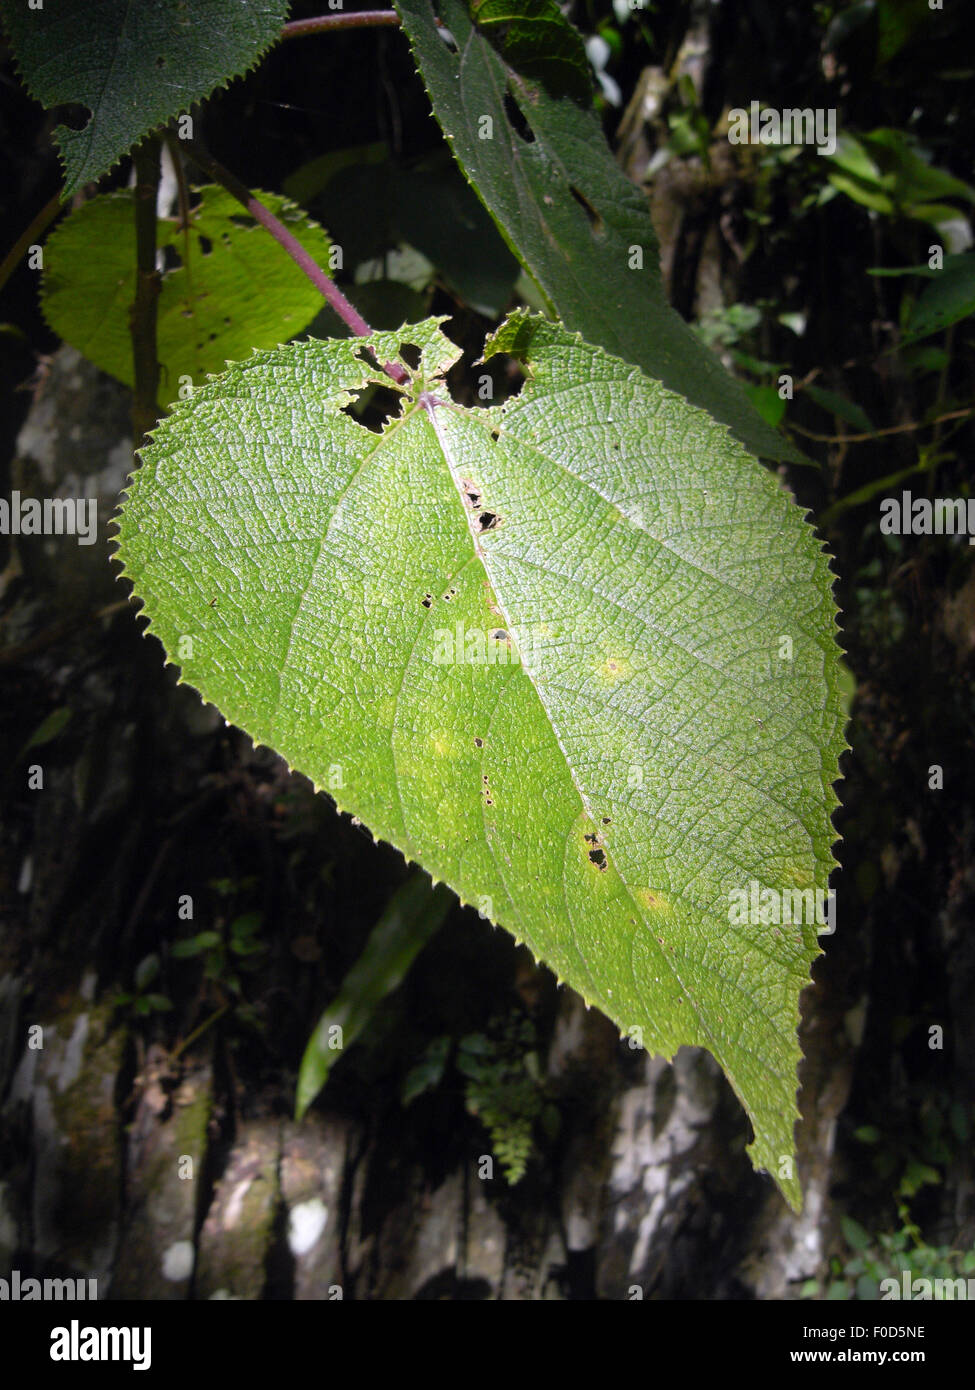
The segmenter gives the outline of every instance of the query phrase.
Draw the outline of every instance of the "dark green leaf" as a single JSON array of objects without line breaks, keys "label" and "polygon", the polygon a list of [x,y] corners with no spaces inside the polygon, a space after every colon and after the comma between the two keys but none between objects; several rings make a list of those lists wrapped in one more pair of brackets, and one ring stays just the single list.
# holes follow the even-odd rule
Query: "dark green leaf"
[{"label": "dark green leaf", "polygon": [[211,948],[220,944],[220,935],[214,931],[204,931],[193,937],[181,940],[173,944],[170,950],[171,956],[176,959],[186,959],[194,957]]},{"label": "dark green leaf", "polygon": [[904,343],[914,343],[975,313],[975,252],[947,258],[944,267],[923,290],[914,307],[908,322]]},{"label": "dark green leaf", "polygon": [[159,0],[49,0],[43,9],[29,9],[26,0],[12,0],[4,6],[4,20],[19,70],[30,93],[46,107],[79,103],[92,114],[81,130],[60,124],[54,131],[64,165],[66,196],[109,171],[143,136],[254,66],[275,40],[287,16],[288,0]]},{"label": "dark green leaf", "polygon": [[[553,96],[542,82],[509,66],[474,26],[461,0],[442,0],[439,12],[457,47],[452,49],[438,31],[429,0],[396,0],[435,113],[458,162],[514,252],[541,287],[551,312],[589,341],[630,362],[729,425],[738,438],[756,454],[798,460],[802,455],[758,416],[737,383],[667,303],[660,275],[658,244],[644,194],[624,176],[607,145],[594,110],[567,95]],[[514,0],[509,12],[528,10]]]},{"label": "dark green leaf", "polygon": [[845,1215],[841,1219],[841,1227],[845,1238],[848,1244],[853,1250],[862,1251],[867,1249],[870,1244],[870,1237],[863,1227],[852,1218]]},{"label": "dark green leaf", "polygon": [[836,392],[809,384],[804,389],[804,393],[826,411],[852,425],[858,430],[864,432],[871,432],[874,426],[862,408]]},{"label": "dark green leaf", "polygon": [[64,729],[72,717],[72,709],[67,706],[61,706],[50,713],[34,731],[25,746],[23,753],[34,747],[43,745],[54,740]]},{"label": "dark green leaf", "polygon": [[[444,159],[430,160],[419,166],[400,167],[391,163],[358,165],[340,170],[316,200],[314,208],[338,244],[345,246],[350,265],[373,257],[403,241],[420,251],[436,268],[448,288],[463,302],[489,318],[497,318],[508,305],[520,268],[491,219],[445,152]],[[402,317],[386,324],[376,322],[375,327],[392,326],[404,321]]]},{"label": "dark green leaf", "polygon": [[134,977],[136,988],[141,992],[155,979],[159,972],[160,966],[160,959],[157,953],[151,953],[144,957],[137,966]]}]

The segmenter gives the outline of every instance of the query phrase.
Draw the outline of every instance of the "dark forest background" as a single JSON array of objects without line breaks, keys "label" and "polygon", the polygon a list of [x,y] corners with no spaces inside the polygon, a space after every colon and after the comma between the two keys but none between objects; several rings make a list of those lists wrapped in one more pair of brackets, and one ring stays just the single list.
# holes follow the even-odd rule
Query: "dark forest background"
[{"label": "dark forest background", "polygon": [[[973,179],[975,46],[966,6],[761,0],[650,4],[637,13],[576,0],[569,15],[584,35],[603,38],[602,118],[610,144],[651,201],[671,297],[775,420],[781,370],[800,383],[780,422],[816,466],[781,470],[832,549],[853,703],[838,825],[838,926],[804,996],[800,1156],[807,1206],[798,1218],[747,1160],[748,1122],[710,1057],[685,1048],[672,1066],[627,1049],[616,1031],[474,912],[456,907],[341,1060],[303,1125],[290,1118],[304,1044],[407,871],[403,861],[176,684],[115,581],[106,523],[132,461],[128,393],[60,344],[39,313],[37,274],[22,264],[0,298],[0,491],[46,495],[76,477],[100,496],[98,546],[0,536],[0,1266],[97,1277],[114,1298],[325,1298],[340,1285],[346,1298],[658,1298],[874,1298],[882,1276],[975,1274],[975,925],[975,817],[972,802],[975,553],[962,538],[881,535],[879,499],[906,486],[917,496],[968,497],[972,483],[973,317],[905,344],[925,279],[869,275],[869,269],[926,264],[931,244],[967,251],[971,203],[959,197],[950,237],[924,213],[925,191],[905,151],[966,183]],[[212,153],[253,187],[274,191],[314,157],[382,141],[399,169],[434,168],[455,181],[403,34],[384,29],[295,40],[207,102],[196,119]],[[26,96],[0,48],[0,217],[5,251],[60,183],[49,117]],[[829,107],[875,160],[876,183],[808,150],[732,147],[718,132],[722,114],[757,97],[770,107]],[[427,302],[474,359],[492,323],[449,292],[435,265]],[[369,225],[382,253],[402,238],[324,188],[307,205],[324,224]],[[192,932],[216,932],[220,945],[186,954],[180,896],[193,897]],[[44,1052],[24,1052],[32,1024],[46,1028]],[[511,1153],[527,1158],[520,1181],[505,1181]],[[478,1179],[479,1156],[494,1153],[495,1178]],[[28,765],[43,766],[44,791],[28,788]],[[105,183],[126,186],[128,160]],[[469,254],[495,254],[487,236]],[[325,1231],[309,1250],[302,1231]]]}]

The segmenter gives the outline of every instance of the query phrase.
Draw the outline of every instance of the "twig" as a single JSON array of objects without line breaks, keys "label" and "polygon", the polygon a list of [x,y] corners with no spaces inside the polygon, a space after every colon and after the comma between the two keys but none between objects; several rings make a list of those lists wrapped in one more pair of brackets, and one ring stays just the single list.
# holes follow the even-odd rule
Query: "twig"
[{"label": "twig", "polygon": [[160,290],[160,275],[156,268],[157,216],[157,198],[160,175],[160,145],[157,137],[149,136],[134,151],[135,183],[134,196],[135,204],[137,270],[135,298],[130,310],[130,331],[132,340],[135,384],[132,413],[134,446],[138,449],[160,415],[157,400],[160,375],[157,346],[157,309]]},{"label": "twig", "polygon": [[284,25],[280,37],[286,39],[301,37],[314,33],[365,27],[387,26],[394,27],[400,26],[400,17],[395,10],[355,11],[347,14],[323,16],[290,22]]},{"label": "twig", "polygon": [[230,1008],[230,1002],[223,1004],[196,1028],[168,1054],[168,1060],[170,1064],[176,1061],[192,1044]]},{"label": "twig", "polygon": [[[333,282],[320,268],[292,234],[240,181],[194,141],[187,139],[184,143],[194,160],[210,177],[227,189],[274,238],[318,289],[332,309],[356,336],[369,336],[374,331]],[[397,362],[383,363],[384,370],[398,385],[408,381],[408,373]]]},{"label": "twig", "polygon": [[58,190],[35,217],[0,264],[0,288],[1,290],[27,250],[46,229],[58,214],[64,201],[62,192]]},{"label": "twig", "polygon": [[869,441],[880,437],[919,430],[954,419],[962,418],[975,414],[975,408],[966,408],[944,414],[931,421],[921,422],[914,422],[863,433],[842,435],[826,435],[810,431],[796,424],[790,424],[789,428],[807,438],[820,442],[840,444]]}]

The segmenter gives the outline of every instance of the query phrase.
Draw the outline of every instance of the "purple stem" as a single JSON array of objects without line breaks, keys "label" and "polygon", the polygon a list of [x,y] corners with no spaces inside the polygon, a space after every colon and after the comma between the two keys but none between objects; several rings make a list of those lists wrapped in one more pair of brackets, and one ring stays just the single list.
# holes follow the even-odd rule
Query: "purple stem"
[{"label": "purple stem", "polygon": [[[292,234],[270,210],[254,197],[250,190],[194,141],[185,139],[184,143],[195,162],[212,178],[226,188],[275,239],[317,288],[338,316],[356,336],[369,336],[374,331],[330,278],[325,274]],[[393,362],[383,363],[384,370],[398,384],[404,384],[410,376],[400,364]]]}]

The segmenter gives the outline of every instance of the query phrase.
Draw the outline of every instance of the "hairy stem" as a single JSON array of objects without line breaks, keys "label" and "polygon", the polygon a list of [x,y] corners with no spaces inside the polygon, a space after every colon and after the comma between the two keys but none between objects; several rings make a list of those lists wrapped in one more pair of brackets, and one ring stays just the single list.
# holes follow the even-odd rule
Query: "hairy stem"
[{"label": "hairy stem", "polygon": [[139,145],[134,153],[136,182],[134,187],[137,267],[135,296],[129,318],[133,350],[135,388],[132,409],[134,447],[140,447],[159,416],[157,399],[160,374],[157,346],[157,313],[160,279],[156,266],[157,224],[157,199],[160,176],[160,144],[157,137],[151,135]]},{"label": "hairy stem", "polygon": [[[334,283],[320,268],[292,234],[240,181],[194,141],[188,139],[184,143],[195,162],[213,179],[227,189],[274,238],[318,289],[333,310],[356,336],[368,336],[374,331]],[[403,384],[408,378],[408,373],[397,363],[384,363],[384,370],[398,384]]]},{"label": "hairy stem", "polygon": [[284,25],[280,37],[286,39],[300,37],[314,33],[356,28],[384,26],[397,27],[402,23],[396,10],[373,10],[317,17],[290,22]]}]

